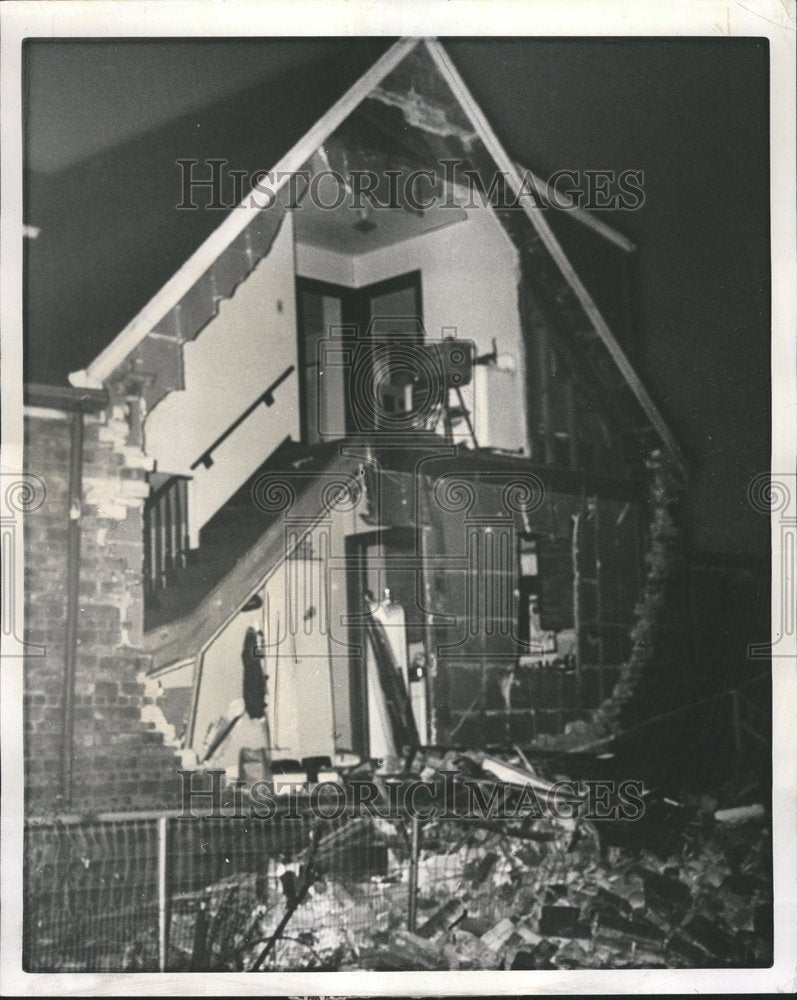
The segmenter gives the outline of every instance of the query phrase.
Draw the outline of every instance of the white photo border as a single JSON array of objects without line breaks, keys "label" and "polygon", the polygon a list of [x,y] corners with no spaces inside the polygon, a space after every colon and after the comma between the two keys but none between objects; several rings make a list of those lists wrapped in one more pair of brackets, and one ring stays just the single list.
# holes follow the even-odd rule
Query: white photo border
[{"label": "white photo border", "polygon": [[[797,301],[795,294],[795,34],[797,11],[795,0],[748,0],[748,6],[726,0],[454,0],[404,0],[400,3],[374,3],[367,0],[225,0],[166,0],[145,3],[98,0],[11,0],[0,5],[0,121],[2,125],[2,232],[0,240],[0,329],[2,333],[2,468],[22,470],[22,226],[22,89],[22,44],[26,38],[374,36],[757,37],[770,40],[770,74],[772,291],[772,476],[793,476],[797,451],[795,408]],[[773,707],[774,964],[771,969],[587,970],[554,972],[276,973],[191,975],[171,974],[28,974],[21,971],[23,788],[22,660],[0,656],[0,734],[2,739],[0,991],[4,995],[293,995],[476,995],[728,992],[794,992],[797,985],[797,679],[794,634],[779,642],[787,654],[773,663]],[[772,609],[781,607],[780,524],[772,514]],[[15,567],[20,594],[25,570],[19,558]]]}]

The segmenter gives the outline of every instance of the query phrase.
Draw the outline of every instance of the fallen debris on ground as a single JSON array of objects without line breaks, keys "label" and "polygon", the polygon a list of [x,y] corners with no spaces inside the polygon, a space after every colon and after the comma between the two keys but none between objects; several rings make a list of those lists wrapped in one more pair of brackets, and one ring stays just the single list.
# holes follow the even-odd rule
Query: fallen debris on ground
[{"label": "fallen debris on ground", "polygon": [[[281,930],[267,968],[372,970],[650,968],[766,966],[772,955],[772,885],[769,823],[756,801],[739,802],[731,795],[683,800],[647,792],[645,815],[635,822],[560,819],[548,811],[516,820],[442,819],[422,823],[415,881],[417,886],[415,927],[408,928],[410,888],[409,822],[358,817],[321,836],[309,861],[314,875],[304,897]],[[487,785],[500,779],[534,787],[545,804],[554,782],[578,766],[563,755],[529,764],[522,754],[506,754],[506,761],[480,752],[426,752],[416,755],[409,775],[433,782],[452,769]],[[270,861],[265,881],[281,887],[241,920],[251,940],[242,940],[243,925],[232,934],[233,956],[223,968],[247,969],[280,924],[291,902],[286,886],[303,878],[302,861]],[[407,779],[404,775],[380,774],[381,782]],[[606,761],[596,758],[579,766],[603,766]]]}]

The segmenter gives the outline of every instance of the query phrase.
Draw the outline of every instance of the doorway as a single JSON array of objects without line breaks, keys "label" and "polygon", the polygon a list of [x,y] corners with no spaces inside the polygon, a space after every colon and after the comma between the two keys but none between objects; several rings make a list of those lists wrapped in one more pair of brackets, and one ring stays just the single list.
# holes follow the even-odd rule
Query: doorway
[{"label": "doorway", "polygon": [[426,743],[428,733],[426,623],[423,607],[423,584],[422,569],[418,560],[416,533],[410,529],[388,529],[351,537],[348,541],[347,558],[350,566],[348,603],[350,627],[352,712],[357,748],[363,756],[382,758],[395,754],[390,708],[385,702],[384,677],[377,662],[378,654],[370,637],[367,616],[372,615],[380,624],[391,654],[390,661],[400,674],[400,685],[407,697],[420,744]]},{"label": "doorway", "polygon": [[381,282],[354,289],[305,278],[297,278],[297,301],[300,380],[300,423],[302,442],[311,445],[376,430],[394,414],[412,407],[412,382],[401,356],[402,347],[423,342],[421,271],[413,271]]}]

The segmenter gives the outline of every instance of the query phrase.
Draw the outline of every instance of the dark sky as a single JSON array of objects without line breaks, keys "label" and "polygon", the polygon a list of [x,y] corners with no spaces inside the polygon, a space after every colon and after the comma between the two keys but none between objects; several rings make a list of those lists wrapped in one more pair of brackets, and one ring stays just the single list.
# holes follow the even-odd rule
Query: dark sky
[{"label": "dark sky", "polygon": [[[449,40],[447,49],[511,155],[543,176],[559,169],[644,170],[646,199],[643,208],[606,218],[640,247],[633,263],[641,373],[696,470],[686,505],[693,541],[701,549],[765,554],[767,523],[746,504],[747,482],[769,466],[769,334],[768,42],[764,39],[592,40],[577,39]],[[384,39],[344,41],[306,39],[178,42],[27,42],[27,220],[43,232],[27,244],[26,349],[27,378],[62,383],[67,372],[85,365],[116,334],[221,220],[216,212],[177,213],[177,157],[224,157],[243,169],[269,168],[388,45]]]}]

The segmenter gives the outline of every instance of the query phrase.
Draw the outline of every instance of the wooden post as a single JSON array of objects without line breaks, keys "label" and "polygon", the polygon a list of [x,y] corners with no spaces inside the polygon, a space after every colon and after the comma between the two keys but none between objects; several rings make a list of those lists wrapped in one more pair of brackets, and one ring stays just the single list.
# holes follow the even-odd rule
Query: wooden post
[{"label": "wooden post", "polygon": [[157,885],[158,907],[158,967],[161,972],[167,971],[167,962],[171,913],[170,900],[170,891],[168,878],[169,818],[163,814],[157,818]]},{"label": "wooden post", "polygon": [[420,843],[420,824],[417,816],[411,816],[411,836],[409,882],[408,915],[408,931],[413,934],[416,929],[417,914],[418,870]]}]

